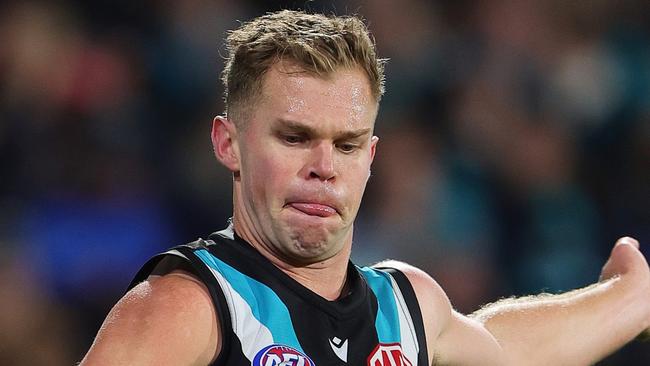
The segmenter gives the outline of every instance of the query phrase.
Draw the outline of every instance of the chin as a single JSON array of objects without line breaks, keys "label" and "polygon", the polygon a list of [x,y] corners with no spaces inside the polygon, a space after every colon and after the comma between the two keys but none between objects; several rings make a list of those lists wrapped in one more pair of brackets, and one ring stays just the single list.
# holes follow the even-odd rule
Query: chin
[{"label": "chin", "polygon": [[307,217],[289,212],[287,216],[283,217],[283,225],[276,228],[283,233],[285,248],[289,251],[297,258],[301,258],[305,260],[319,260],[326,259],[336,254],[336,248],[342,245],[342,234],[343,229],[340,222],[333,217],[322,219],[323,218]]},{"label": "chin", "polygon": [[301,230],[298,232],[294,232],[291,236],[291,240],[294,244],[294,245],[302,250],[309,251],[316,251],[328,246],[327,244],[330,240],[329,239],[329,235],[326,234],[324,229],[320,228],[315,230]]},{"label": "chin", "polygon": [[293,232],[290,236],[290,242],[292,246],[292,250],[299,257],[307,259],[321,259],[329,253],[334,245],[333,238],[329,235],[323,227],[315,230],[301,230],[298,232]]}]

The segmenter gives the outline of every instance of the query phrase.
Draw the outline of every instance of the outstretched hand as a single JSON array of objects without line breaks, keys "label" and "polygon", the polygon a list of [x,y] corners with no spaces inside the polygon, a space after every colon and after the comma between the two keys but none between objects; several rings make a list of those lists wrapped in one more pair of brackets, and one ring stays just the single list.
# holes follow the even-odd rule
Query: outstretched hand
[{"label": "outstretched hand", "polygon": [[[612,250],[609,258],[602,269],[600,277],[601,281],[609,279],[616,276],[629,276],[638,288],[640,294],[646,298],[647,302],[648,323],[650,323],[650,269],[646,259],[639,249],[639,242],[633,238],[627,237],[623,237],[618,240]],[[648,328],[638,337],[645,340],[650,340],[650,328]]]}]

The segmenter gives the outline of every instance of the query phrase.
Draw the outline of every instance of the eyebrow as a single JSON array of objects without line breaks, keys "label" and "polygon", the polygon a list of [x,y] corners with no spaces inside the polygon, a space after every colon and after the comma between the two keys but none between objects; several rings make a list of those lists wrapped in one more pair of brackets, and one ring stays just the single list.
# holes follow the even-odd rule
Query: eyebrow
[{"label": "eyebrow", "polygon": [[[318,131],[311,127],[303,123],[291,120],[282,119],[278,119],[275,126],[273,127],[275,130],[282,129],[287,129],[293,131],[291,132],[303,133],[310,136],[315,136],[319,135]],[[350,131],[341,131],[336,133],[336,140],[343,139],[353,139],[368,135],[372,132],[372,128],[366,128]]]}]

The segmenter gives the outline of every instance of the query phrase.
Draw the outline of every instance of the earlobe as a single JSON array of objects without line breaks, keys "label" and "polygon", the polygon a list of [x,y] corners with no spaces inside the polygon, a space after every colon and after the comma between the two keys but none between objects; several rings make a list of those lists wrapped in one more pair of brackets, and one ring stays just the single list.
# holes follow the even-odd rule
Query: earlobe
[{"label": "earlobe", "polygon": [[227,168],[234,173],[238,173],[240,169],[239,162],[239,151],[236,136],[237,131],[234,123],[224,116],[216,116],[213,121],[211,136],[214,152],[217,159]]}]

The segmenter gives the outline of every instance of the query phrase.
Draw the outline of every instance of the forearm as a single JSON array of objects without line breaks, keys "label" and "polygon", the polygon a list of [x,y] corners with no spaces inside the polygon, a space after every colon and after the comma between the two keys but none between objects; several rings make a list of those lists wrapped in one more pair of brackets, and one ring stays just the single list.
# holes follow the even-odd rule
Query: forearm
[{"label": "forearm", "polygon": [[635,286],[639,283],[633,278],[619,276],[582,289],[559,295],[545,295],[516,299],[507,299],[486,306],[471,316],[483,323],[497,340],[513,365],[589,365],[605,357],[631,340],[649,326],[647,322],[647,300]]}]

